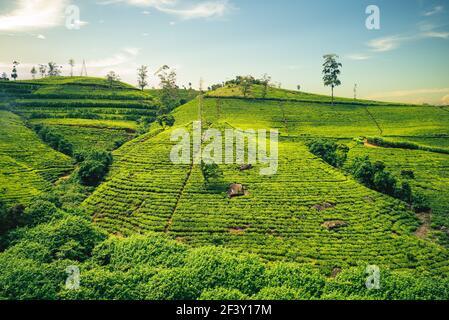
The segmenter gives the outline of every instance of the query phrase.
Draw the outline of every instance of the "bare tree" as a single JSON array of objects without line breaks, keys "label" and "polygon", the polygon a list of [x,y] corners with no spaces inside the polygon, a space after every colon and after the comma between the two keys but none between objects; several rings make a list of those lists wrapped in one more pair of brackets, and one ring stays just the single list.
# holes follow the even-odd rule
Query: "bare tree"
[{"label": "bare tree", "polygon": [[264,74],[261,80],[262,84],[262,96],[264,99],[267,95],[269,86],[271,81],[271,77],[267,74]]},{"label": "bare tree", "polygon": [[106,78],[109,84],[110,88],[113,88],[114,83],[120,81],[120,76],[113,71],[110,71],[106,76]]},{"label": "bare tree", "polygon": [[13,63],[13,67],[11,75],[11,79],[12,77],[14,81],[18,78],[17,67],[19,64],[19,62],[15,61]]},{"label": "bare tree", "polygon": [[45,65],[40,64],[39,67],[39,73],[41,74],[41,78],[44,78],[46,74],[47,70],[47,66]]},{"label": "bare tree", "polygon": [[138,84],[142,91],[143,91],[146,86],[148,86],[148,80],[147,82],[148,76],[148,66],[143,65],[137,70],[138,72]]},{"label": "bare tree", "polygon": [[55,62],[49,62],[48,65],[48,71],[47,75],[50,77],[54,77],[62,75],[61,74],[61,72],[62,66],[58,66]]},{"label": "bare tree", "polygon": [[37,72],[38,73],[36,68],[37,67],[33,66],[30,72],[32,76],[33,81],[34,80],[36,76]]},{"label": "bare tree", "polygon": [[69,62],[68,62],[71,68],[71,71],[70,76],[73,77],[73,69],[75,65],[75,60],[73,58],[69,59]]}]

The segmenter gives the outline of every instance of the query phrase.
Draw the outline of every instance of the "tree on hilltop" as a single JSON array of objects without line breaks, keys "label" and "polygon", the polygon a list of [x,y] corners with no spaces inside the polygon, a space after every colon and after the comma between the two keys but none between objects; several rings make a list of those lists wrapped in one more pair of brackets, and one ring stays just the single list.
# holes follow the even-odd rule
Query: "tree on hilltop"
[{"label": "tree on hilltop", "polygon": [[12,77],[14,81],[18,78],[17,67],[19,64],[19,62],[15,61],[13,63],[13,67],[11,75],[11,79]]},{"label": "tree on hilltop", "polygon": [[37,70],[35,66],[33,66],[30,72],[32,76],[33,81],[34,80],[36,76],[37,72]]},{"label": "tree on hilltop", "polygon": [[342,84],[338,77],[341,73],[340,69],[343,65],[337,61],[339,55],[333,54],[328,54],[323,56],[325,61],[323,65],[323,75],[324,86],[331,86],[332,96],[332,104],[334,104],[334,88]]},{"label": "tree on hilltop", "polygon": [[70,76],[73,77],[73,69],[75,65],[75,61],[72,57],[68,62],[71,68],[71,71]]},{"label": "tree on hilltop", "polygon": [[148,76],[148,66],[143,65],[137,70],[138,72],[138,84],[142,91],[143,91],[146,86],[148,86],[148,80],[147,82]]},{"label": "tree on hilltop", "polygon": [[119,82],[120,80],[120,76],[113,71],[110,71],[106,76],[107,82],[108,82],[111,89],[112,89],[115,82]]}]

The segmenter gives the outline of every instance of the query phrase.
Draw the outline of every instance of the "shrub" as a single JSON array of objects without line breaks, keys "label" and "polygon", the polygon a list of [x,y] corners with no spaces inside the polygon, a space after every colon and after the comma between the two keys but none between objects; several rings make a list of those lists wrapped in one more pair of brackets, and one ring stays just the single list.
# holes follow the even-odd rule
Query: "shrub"
[{"label": "shrub", "polygon": [[120,239],[113,237],[108,239],[96,247],[93,252],[93,258],[96,263],[100,265],[106,265],[116,270],[128,270],[137,265],[142,265],[154,267],[177,267],[182,266],[187,250],[185,246],[177,242],[159,235],[153,235],[149,234],[144,236],[138,235],[134,235],[125,239]]},{"label": "shrub", "polygon": [[198,300],[215,301],[230,301],[245,300],[249,300],[249,297],[238,290],[236,289],[230,289],[219,287],[220,288],[208,289],[204,290],[201,294]]},{"label": "shrub", "polygon": [[24,224],[23,215],[25,208],[23,205],[19,204],[13,206],[8,209],[5,204],[0,200],[0,236],[6,233],[10,230]]},{"label": "shrub", "polygon": [[63,136],[55,132],[51,129],[45,126],[41,125],[34,125],[33,128],[41,139],[51,147],[56,150],[61,152],[72,157],[73,153],[73,148],[72,144],[65,140]]},{"label": "shrub", "polygon": [[23,240],[34,242],[46,246],[54,259],[70,259],[79,261],[83,261],[90,257],[92,251],[95,245],[103,241],[106,237],[105,233],[84,219],[79,217],[71,217],[69,216],[57,221],[45,224],[41,224],[31,229],[25,228],[17,229],[11,232],[11,245]]},{"label": "shrub", "polygon": [[303,289],[303,296],[319,298],[325,286],[325,278],[318,271],[311,268],[293,263],[276,263],[266,270],[264,285],[266,287],[286,287],[296,289]]},{"label": "shrub", "polygon": [[113,160],[110,152],[95,150],[96,151],[83,152],[76,154],[75,158],[77,162],[81,162],[78,172],[78,176],[82,184],[89,186],[96,186],[102,181],[104,177],[108,172]]},{"label": "shrub", "polygon": [[402,200],[408,203],[412,203],[413,201],[413,196],[411,187],[409,183],[407,182],[402,182],[401,188],[397,190],[397,197]]},{"label": "shrub", "polygon": [[106,174],[106,169],[104,165],[98,161],[88,160],[82,162],[79,168],[78,174],[82,184],[89,186],[94,186],[98,185]]},{"label": "shrub", "polygon": [[223,173],[219,166],[217,164],[213,163],[209,164],[204,162],[205,161],[201,161],[201,170],[205,183],[206,187],[223,191],[224,184],[222,183]]},{"label": "shrub", "polygon": [[5,299],[24,300],[33,300],[37,299],[52,300],[57,299],[57,294],[64,282],[67,276],[64,268],[57,265],[49,264],[43,264],[30,259],[22,259],[5,255],[0,255],[0,297]]},{"label": "shrub", "polygon": [[350,170],[356,180],[368,187],[371,188],[374,186],[374,181],[375,169],[370,161],[368,155],[363,157],[359,157],[355,158],[353,162]]},{"label": "shrub", "polygon": [[375,173],[373,181],[375,189],[380,192],[391,196],[395,196],[396,194],[396,187],[397,181],[389,172],[381,170]]},{"label": "shrub", "polygon": [[334,142],[329,140],[320,139],[316,139],[307,143],[310,152],[319,157],[329,164],[335,167],[342,167],[347,158],[347,155],[350,149],[345,145],[338,144]]},{"label": "shrub", "polygon": [[195,283],[200,283],[203,289],[221,287],[231,289],[237,289],[243,293],[250,295],[255,293],[263,287],[263,275],[265,271],[265,266],[257,256],[247,255],[236,255],[229,251],[213,247],[204,247],[190,251],[186,259],[185,267],[190,270]]},{"label": "shrub", "polygon": [[401,172],[401,176],[408,179],[414,179],[415,177],[415,175],[413,170],[402,170]]},{"label": "shrub", "polygon": [[417,193],[413,195],[413,209],[417,212],[426,212],[431,210],[431,207],[429,202],[426,197],[422,194],[421,193]]},{"label": "shrub", "polygon": [[259,300],[273,300],[277,301],[286,300],[303,300],[310,299],[310,296],[301,289],[295,288],[290,288],[285,286],[283,287],[276,287],[274,288],[270,287],[264,288],[254,296],[254,299]]},{"label": "shrub", "polygon": [[42,200],[38,200],[31,203],[25,210],[23,215],[23,219],[25,224],[30,226],[34,226],[42,223],[46,223],[51,221],[55,219],[60,219],[65,215],[60,211],[56,207],[53,203],[46,201]]},{"label": "shrub", "polygon": [[175,122],[175,117],[174,119],[173,115],[161,115],[157,117],[157,122],[158,122],[160,126],[164,127],[164,128],[168,126],[168,127],[172,127],[173,126]]}]

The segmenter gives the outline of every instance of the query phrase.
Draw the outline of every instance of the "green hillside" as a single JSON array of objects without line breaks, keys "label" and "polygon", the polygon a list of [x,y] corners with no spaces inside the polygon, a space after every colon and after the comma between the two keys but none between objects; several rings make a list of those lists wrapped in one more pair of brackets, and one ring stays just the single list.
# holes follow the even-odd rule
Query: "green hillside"
[{"label": "green hillside", "polygon": [[[402,202],[363,187],[346,174],[329,166],[311,154],[304,145],[309,137],[327,137],[346,141],[365,155],[370,149],[349,142],[354,138],[362,136],[379,135],[383,132],[408,136],[425,135],[429,138],[441,139],[441,134],[449,134],[449,116],[437,107],[401,106],[329,105],[292,101],[281,101],[217,98],[222,92],[220,88],[205,99],[202,115],[204,123],[215,128],[267,129],[279,128],[281,136],[279,151],[280,157],[278,174],[272,177],[263,177],[258,174],[258,165],[251,172],[240,172],[237,165],[222,166],[225,183],[241,183],[248,188],[249,196],[229,200],[224,193],[211,192],[204,187],[203,177],[198,166],[174,165],[170,163],[169,154],[171,147],[170,130],[161,132],[155,131],[126,145],[114,153],[115,163],[108,179],[85,201],[85,205],[92,213],[96,223],[112,233],[126,235],[148,231],[163,232],[183,242],[196,246],[217,244],[240,251],[256,253],[268,260],[286,260],[320,266],[328,270],[337,267],[347,267],[363,261],[387,266],[394,269],[448,270],[446,249],[429,241],[419,239],[414,233],[420,224],[414,213]],[[176,126],[187,126],[198,117],[198,101],[193,101],[175,110]],[[328,230],[323,226],[326,221],[345,221],[346,227],[336,230]],[[334,207],[319,212],[314,207],[330,202]],[[397,168],[409,168],[402,158],[397,158]],[[442,156],[443,166],[447,166],[449,158]],[[448,213],[443,210],[434,213],[440,217]],[[427,119],[424,126],[420,125],[423,116]],[[436,218],[435,223],[441,225],[443,221]],[[413,156],[406,160],[412,162],[417,159]]]},{"label": "green hillside", "polygon": [[40,141],[34,132],[25,126],[24,122],[16,115],[10,112],[0,110],[0,159],[1,163],[0,168],[1,184],[0,197],[11,203],[20,202],[27,202],[34,196],[50,189],[52,184],[58,177],[72,170],[72,163],[69,157],[55,151]]},{"label": "green hillside", "polygon": [[[449,114],[445,108],[337,98],[333,106],[327,96],[270,88],[264,99],[260,86],[253,86],[250,96],[244,97],[239,88],[230,86],[198,96],[183,96],[188,102],[173,111],[175,126],[161,126],[155,121],[160,103],[157,91],[141,91],[123,83],[110,84],[101,78],[63,77],[0,83],[0,219],[7,215],[2,203],[9,205],[26,204],[25,211],[16,218],[14,228],[4,233],[0,225],[0,280],[0,299],[246,299],[447,299],[449,290],[449,212],[447,191],[449,159],[447,138],[449,134]],[[218,187],[212,188],[207,185],[200,165],[171,163],[170,154],[175,143],[170,137],[175,130],[185,128],[189,131],[200,116],[204,129],[213,128],[223,133],[225,129],[277,129],[279,133],[279,160],[277,174],[270,176],[261,176],[259,170],[267,165],[254,163],[251,170],[241,171],[238,164],[219,165],[223,175]],[[431,211],[415,212],[410,204],[364,186],[350,173],[353,160],[366,154],[373,161],[382,161],[396,179],[409,182],[414,192],[421,192],[431,204]],[[78,152],[104,150],[112,152],[113,160],[105,180],[97,186],[81,186]],[[318,137],[349,146],[348,158],[343,168],[335,168],[310,152],[307,144]],[[72,158],[50,148],[33,130],[34,125],[47,128],[73,146]],[[84,285],[77,292],[63,289],[66,267],[75,264],[82,268]],[[364,286],[366,265],[379,265],[384,280],[381,291],[370,291]],[[233,183],[243,184],[247,192],[240,197],[230,198],[225,191]],[[32,274],[25,284],[17,279]],[[143,119],[149,125],[141,130]]]}]

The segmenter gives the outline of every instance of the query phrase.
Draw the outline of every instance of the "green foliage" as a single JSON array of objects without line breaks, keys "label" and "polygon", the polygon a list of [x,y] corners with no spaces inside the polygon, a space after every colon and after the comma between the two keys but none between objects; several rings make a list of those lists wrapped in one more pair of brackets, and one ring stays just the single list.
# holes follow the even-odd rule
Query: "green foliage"
[{"label": "green foliage", "polygon": [[11,233],[10,237],[12,246],[20,241],[28,241],[37,243],[46,247],[49,251],[53,259],[68,259],[80,261],[86,260],[90,255],[95,245],[105,239],[105,234],[89,222],[82,218],[69,216],[51,223],[39,225],[32,229],[24,228],[18,229]]},{"label": "green foliage", "polygon": [[29,226],[34,226],[40,224],[49,222],[53,220],[63,218],[64,214],[58,210],[56,206],[52,203],[44,200],[38,200],[32,202],[25,210],[23,214],[23,223]]},{"label": "green foliage", "polygon": [[330,86],[332,89],[332,102],[333,104],[334,88],[342,84],[338,77],[341,73],[340,69],[343,65],[337,61],[338,56],[334,54],[328,54],[323,57],[325,61],[324,60],[323,69],[323,77],[324,85],[326,86]]},{"label": "green foliage", "polygon": [[87,186],[94,186],[98,185],[109,171],[109,167],[112,163],[112,154],[106,151],[96,150],[91,151],[86,151],[76,154],[75,158],[80,164],[78,172],[78,176],[80,179],[81,183]]},{"label": "green foliage", "polygon": [[37,133],[39,137],[51,147],[56,150],[67,155],[71,156],[73,153],[73,145],[66,141],[62,135],[55,133],[52,129],[42,125],[36,125],[32,127]]},{"label": "green foliage", "polygon": [[145,236],[135,235],[125,239],[120,239],[113,236],[96,247],[93,253],[93,258],[97,264],[108,267],[114,270],[126,271],[133,268],[137,264],[142,264],[150,267],[171,268],[181,266],[186,255],[187,248],[179,243],[159,235],[149,234]]},{"label": "green foliage", "polygon": [[245,300],[249,300],[249,296],[246,295],[236,289],[230,289],[219,287],[218,288],[208,289],[204,290],[198,300],[213,301],[232,301]]},{"label": "green foliage", "polygon": [[424,195],[420,193],[417,193],[412,196],[413,202],[413,209],[417,212],[427,212],[431,210],[430,204],[428,200]]},{"label": "green foliage", "polygon": [[213,163],[207,163],[202,160],[201,163],[201,171],[205,182],[207,186],[214,187],[214,186],[218,187],[222,182],[223,174],[223,172],[217,164]]},{"label": "green foliage", "polygon": [[168,67],[163,69],[163,72],[159,73],[158,75],[160,79],[161,92],[159,97],[162,105],[159,111],[159,115],[166,114],[168,113],[180,105],[180,99],[177,85],[176,84],[176,74],[174,70],[168,71]]},{"label": "green foliage", "polygon": [[175,117],[174,119],[173,115],[162,115],[157,117],[157,121],[159,125],[165,128],[168,126],[168,127],[172,127],[173,126],[175,122]]},{"label": "green foliage", "polygon": [[310,152],[317,156],[321,158],[326,162],[331,165],[338,168],[342,167],[347,158],[347,154],[350,149],[345,145],[340,145],[330,140],[319,139],[315,139],[307,143]]},{"label": "green foliage", "polygon": [[0,257],[0,284],[0,296],[6,299],[23,300],[53,300],[57,299],[57,294],[65,280],[67,276],[64,270],[56,265],[52,264],[43,264],[30,259],[13,258],[3,253]]}]

